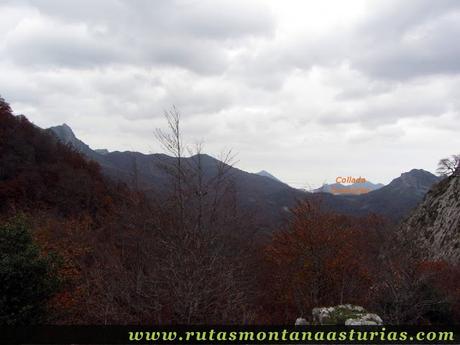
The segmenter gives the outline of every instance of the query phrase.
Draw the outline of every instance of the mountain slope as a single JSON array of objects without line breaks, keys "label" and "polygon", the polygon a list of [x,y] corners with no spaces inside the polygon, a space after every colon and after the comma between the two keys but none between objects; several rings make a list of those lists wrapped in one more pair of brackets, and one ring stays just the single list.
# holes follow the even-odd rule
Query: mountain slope
[{"label": "mountain slope", "polygon": [[[252,174],[231,166],[230,173],[234,181],[238,199],[241,206],[258,213],[267,224],[279,225],[288,209],[295,205],[296,200],[306,198],[320,203],[325,210],[349,215],[363,216],[372,213],[381,215],[397,222],[407,215],[422,199],[431,186],[439,181],[438,177],[426,171],[414,169],[393,180],[390,184],[365,194],[355,195],[337,195],[321,192],[311,194],[291,187],[264,174]],[[75,137],[73,133],[68,126],[63,125],[48,129],[61,140],[74,146],[89,158],[101,164],[103,173],[115,180],[120,180],[130,185],[146,191],[159,192],[168,190],[170,182],[168,176],[160,166],[173,163],[174,158],[161,154],[144,154],[136,152],[109,152],[105,150],[95,151]],[[216,172],[217,166],[222,163],[209,155],[200,155],[205,175],[210,176]],[[183,158],[184,164],[191,164],[196,157]]]},{"label": "mountain slope", "polygon": [[111,191],[110,187],[101,174],[99,166],[93,162],[86,160],[83,155],[57,141],[46,132],[32,124],[23,116],[14,116],[8,106],[2,106],[0,112],[0,211],[9,212],[10,210],[23,211],[43,209],[52,210],[62,215],[78,214],[83,211],[93,214],[101,214],[108,210]]},{"label": "mountain slope", "polygon": [[396,220],[401,219],[410,212],[413,208],[417,206],[431,187],[440,181],[440,178],[430,172],[420,169],[412,169],[410,172],[402,173],[400,177],[395,179],[389,184],[375,191],[359,196],[362,204],[362,208],[371,212],[383,211],[389,218]]},{"label": "mountain slope", "polygon": [[428,192],[423,201],[402,224],[400,228],[400,235],[410,247],[414,247],[418,255],[428,259],[440,260],[446,260],[455,263],[460,263],[460,175],[447,177]]},{"label": "mountain slope", "polygon": [[[75,137],[67,125],[52,127],[48,129],[61,140],[71,144],[75,143],[75,148],[79,150],[89,158],[99,163],[106,175],[115,180],[119,180],[146,191],[164,192],[170,188],[170,180],[168,175],[161,166],[174,164],[175,158],[162,154],[144,154],[130,151],[120,152],[95,151]],[[286,213],[286,209],[294,206],[297,199],[306,197],[306,193],[297,190],[279,181],[256,174],[249,173],[234,167],[229,167],[229,173],[234,182],[238,200],[241,206],[260,214],[266,223],[278,224]],[[208,155],[201,154],[201,162],[205,178],[216,174],[220,161]],[[183,158],[184,165],[191,164],[198,158],[194,157]]]}]

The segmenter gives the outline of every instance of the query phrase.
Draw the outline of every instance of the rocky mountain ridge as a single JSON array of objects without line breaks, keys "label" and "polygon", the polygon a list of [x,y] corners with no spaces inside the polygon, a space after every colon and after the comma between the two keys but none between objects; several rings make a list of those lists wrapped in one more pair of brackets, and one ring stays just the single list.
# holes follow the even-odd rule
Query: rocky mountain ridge
[{"label": "rocky mountain ridge", "polygon": [[435,260],[446,260],[453,263],[460,263],[460,174],[457,173],[443,180],[428,192],[421,203],[401,225],[399,229],[399,234],[404,240],[409,250],[426,259]]}]

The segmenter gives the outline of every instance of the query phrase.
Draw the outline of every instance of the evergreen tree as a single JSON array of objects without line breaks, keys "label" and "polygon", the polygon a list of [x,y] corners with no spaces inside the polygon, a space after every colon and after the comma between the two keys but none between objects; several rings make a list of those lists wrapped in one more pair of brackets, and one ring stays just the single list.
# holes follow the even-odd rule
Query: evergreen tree
[{"label": "evergreen tree", "polygon": [[34,324],[46,322],[46,305],[50,298],[57,292],[59,285],[59,279],[57,275],[57,258],[51,255],[45,256],[41,255],[38,247],[34,242],[27,221],[22,217],[17,217],[0,226],[0,324],[14,325],[21,324]]}]

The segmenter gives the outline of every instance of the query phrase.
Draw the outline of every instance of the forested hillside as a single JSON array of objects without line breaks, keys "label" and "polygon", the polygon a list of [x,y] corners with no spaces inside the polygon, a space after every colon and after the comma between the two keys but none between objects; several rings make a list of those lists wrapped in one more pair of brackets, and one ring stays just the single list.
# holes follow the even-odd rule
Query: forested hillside
[{"label": "forested hillside", "polygon": [[[0,100],[0,249],[0,280],[5,283],[0,288],[0,323],[9,324],[49,323],[70,324],[245,324],[256,323],[292,324],[297,317],[309,315],[314,306],[356,303],[376,312],[388,323],[446,323],[459,321],[459,268],[441,260],[429,261],[408,256],[402,251],[392,226],[378,216],[354,217],[327,212],[311,200],[300,200],[290,209],[281,225],[277,226],[272,236],[261,236],[259,219],[238,198],[239,188],[232,178],[229,161],[211,162],[201,150],[186,160],[181,159],[182,142],[179,129],[175,135],[160,135],[173,157],[162,166],[169,187],[156,196],[154,187],[146,197],[139,189],[103,177],[99,164],[63,144],[49,133],[33,125],[23,116],[14,116],[6,101]],[[178,129],[180,124],[175,113],[169,113],[167,120]],[[202,167],[210,163],[218,165],[206,170]]]},{"label": "forested hillside", "polygon": [[[125,239],[130,231],[134,232],[141,226],[140,215],[146,207],[142,195],[131,192],[124,186],[110,182],[101,175],[99,165],[85,158],[73,148],[62,144],[49,134],[30,123],[24,116],[14,116],[8,104],[1,98],[0,106],[0,218],[4,224],[1,235],[14,233],[27,239],[30,233],[35,244],[39,246],[42,258],[50,254],[58,259],[60,287],[48,304],[48,314],[50,322],[78,322],[100,320],[109,282],[106,278],[131,260],[131,253],[122,259],[119,255],[120,250],[130,253],[135,243]],[[105,317],[109,319],[118,306],[115,302]],[[28,301],[24,308],[34,308],[37,301]],[[19,242],[19,238],[9,236],[4,241]],[[35,322],[29,318],[15,322]],[[2,262],[5,266],[9,262],[6,256]],[[8,274],[5,279],[11,278]],[[39,295],[38,299],[45,298]]]},{"label": "forested hillside", "polygon": [[[98,164],[85,158],[72,147],[63,144],[50,134],[33,125],[23,116],[14,116],[8,104],[1,100],[0,127],[1,138],[0,147],[0,191],[2,227],[2,241],[15,242],[15,237],[7,236],[9,228],[22,228],[33,237],[33,245],[38,245],[42,257],[46,258],[51,254],[59,259],[57,277],[62,282],[59,289],[48,292],[47,315],[49,322],[70,323],[180,323],[225,322],[232,323],[255,320],[255,271],[252,240],[256,228],[247,214],[237,206],[233,185],[227,174],[228,167],[224,164],[216,167],[214,175],[201,176],[201,154],[187,166],[164,165],[171,179],[169,191],[157,200],[151,192],[148,199],[140,192],[130,190],[123,184],[113,182],[102,176]],[[22,306],[9,306],[2,311],[24,307],[43,310],[43,304],[36,300],[28,301]],[[12,323],[31,322],[43,322],[43,318],[15,320],[10,314],[2,315],[2,319]],[[12,302],[17,292],[3,291]],[[8,255],[2,263],[6,265],[11,261]],[[18,215],[27,220],[19,224]]]}]

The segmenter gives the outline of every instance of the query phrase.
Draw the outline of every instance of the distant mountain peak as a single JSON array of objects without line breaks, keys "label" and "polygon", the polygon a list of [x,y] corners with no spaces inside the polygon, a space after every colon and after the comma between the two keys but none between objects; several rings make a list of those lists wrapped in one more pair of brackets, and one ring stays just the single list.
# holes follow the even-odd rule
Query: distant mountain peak
[{"label": "distant mountain peak", "polygon": [[401,176],[407,176],[411,175],[416,176],[422,176],[433,175],[432,173],[423,169],[416,169],[414,168],[407,172],[402,173]]},{"label": "distant mountain peak", "polygon": [[73,132],[70,126],[65,123],[63,123],[60,127],[66,128],[64,129],[71,131],[69,132]]},{"label": "distant mountain peak", "polygon": [[65,123],[63,124],[58,126],[50,127],[49,130],[50,130],[58,136],[60,140],[66,143],[74,143],[75,139],[76,141],[77,139],[73,131],[70,126]]},{"label": "distant mountain peak", "polygon": [[434,174],[426,170],[422,169],[411,169],[410,171],[402,173],[401,176],[415,176],[419,177],[428,176],[433,176]]},{"label": "distant mountain peak", "polygon": [[65,123],[61,125],[48,128],[47,130],[56,136],[62,143],[71,145],[77,150],[84,154],[91,156],[91,154],[95,152],[87,145],[82,141],[77,138],[70,126]]},{"label": "distant mountain peak", "polygon": [[329,184],[325,184],[319,188],[312,191],[315,193],[329,193],[337,195],[356,195],[365,194],[369,192],[377,190],[385,186],[380,183],[375,184],[369,181],[359,183],[355,183],[347,185],[339,183]]},{"label": "distant mountain peak", "polygon": [[276,181],[281,182],[280,180],[265,170],[262,170],[256,173],[257,175],[266,177],[272,179]]},{"label": "distant mountain peak", "polygon": [[440,182],[441,178],[425,170],[421,169],[413,169],[409,171],[401,174],[401,176],[393,180],[388,186],[400,189],[401,188],[412,188],[422,195],[426,194],[433,184]]}]

